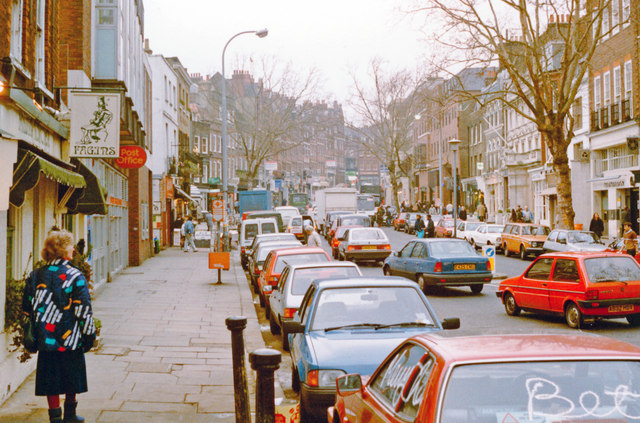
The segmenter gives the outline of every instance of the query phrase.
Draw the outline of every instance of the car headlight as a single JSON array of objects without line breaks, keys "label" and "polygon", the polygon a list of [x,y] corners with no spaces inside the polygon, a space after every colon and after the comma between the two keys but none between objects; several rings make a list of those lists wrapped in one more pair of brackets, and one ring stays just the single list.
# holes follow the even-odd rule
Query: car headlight
[{"label": "car headlight", "polygon": [[341,376],[347,374],[341,370],[331,370],[313,370],[308,373],[307,378],[307,383],[309,386],[322,387],[335,387],[335,382],[337,378]]},{"label": "car headlight", "polygon": [[538,245],[538,243],[536,242],[531,242],[531,246],[533,247],[537,247]]}]

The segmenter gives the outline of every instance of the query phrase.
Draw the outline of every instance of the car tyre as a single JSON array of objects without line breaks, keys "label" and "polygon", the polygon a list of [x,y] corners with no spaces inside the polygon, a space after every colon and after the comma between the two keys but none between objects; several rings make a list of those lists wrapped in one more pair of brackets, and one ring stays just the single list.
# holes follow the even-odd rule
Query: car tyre
[{"label": "car tyre", "polygon": [[266,303],[264,296],[264,293],[260,293],[258,290],[259,302],[261,307],[265,307]]},{"label": "car tyre", "polygon": [[474,284],[470,285],[471,292],[474,294],[479,294],[482,292],[484,285],[485,284]]},{"label": "car tyre", "polygon": [[283,326],[281,333],[282,331],[282,338],[283,350],[285,351],[289,351],[290,349],[288,334],[284,328]]},{"label": "car tyre", "polygon": [[521,310],[516,301],[514,297],[511,293],[508,292],[504,294],[504,304],[506,313],[510,316],[517,316],[520,314]]},{"label": "car tyre", "polygon": [[640,326],[640,314],[634,314],[632,315],[625,316],[628,322],[631,326]]},{"label": "car tyre", "polygon": [[292,376],[292,389],[294,392],[299,393],[300,389],[300,381],[297,369],[292,364],[291,368]]},{"label": "car tyre", "polygon": [[583,323],[583,317],[582,313],[579,308],[575,303],[571,302],[565,307],[565,319],[568,326],[573,329],[580,329]]},{"label": "car tyre", "polygon": [[272,313],[269,313],[269,320],[270,330],[273,335],[279,335],[281,331],[279,325],[278,325],[276,320]]},{"label": "car tyre", "polygon": [[470,242],[470,243],[474,249],[475,251],[478,247],[474,239],[472,237],[469,242]]},{"label": "car tyre", "polygon": [[420,273],[417,277],[417,282],[420,289],[423,293],[426,293],[427,291],[427,284],[425,279],[423,275],[421,274]]},{"label": "car tyre", "polygon": [[392,276],[389,266],[388,265],[383,267],[383,274],[386,276]]},{"label": "car tyre", "polygon": [[520,246],[520,251],[519,255],[521,260],[525,260],[527,256],[526,252],[523,245]]},{"label": "car tyre", "polygon": [[504,256],[507,257],[509,257],[510,254],[506,244],[503,244],[502,248]]}]

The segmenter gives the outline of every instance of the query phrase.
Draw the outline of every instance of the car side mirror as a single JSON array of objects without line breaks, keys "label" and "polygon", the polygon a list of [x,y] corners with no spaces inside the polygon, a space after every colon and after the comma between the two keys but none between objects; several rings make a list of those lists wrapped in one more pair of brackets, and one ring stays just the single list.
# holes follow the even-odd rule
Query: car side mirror
[{"label": "car side mirror", "polygon": [[397,251],[393,251],[392,254],[392,256],[398,257],[399,256],[399,252]]},{"label": "car side mirror", "polygon": [[557,241],[561,244],[567,244],[567,243],[566,239],[560,239]]},{"label": "car side mirror", "polygon": [[443,328],[443,329],[448,330],[459,329],[460,327],[460,319],[456,317],[454,318],[447,318],[443,319],[441,323]]},{"label": "car side mirror", "polygon": [[362,389],[362,380],[360,374],[350,374],[341,376],[336,379],[337,394],[342,397],[348,396],[361,391]]},{"label": "car side mirror", "polygon": [[289,321],[284,321],[283,324],[284,328],[283,328],[285,333],[293,334],[296,333],[304,333],[305,327],[303,324],[297,321],[293,320]]}]

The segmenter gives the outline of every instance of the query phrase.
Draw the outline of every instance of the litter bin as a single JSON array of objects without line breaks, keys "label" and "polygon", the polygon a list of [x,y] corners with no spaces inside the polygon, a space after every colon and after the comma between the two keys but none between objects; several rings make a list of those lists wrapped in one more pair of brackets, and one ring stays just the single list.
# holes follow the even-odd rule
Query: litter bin
[{"label": "litter bin", "polygon": [[160,247],[160,243],[158,238],[156,236],[154,239],[154,251],[157,255],[159,253],[161,248]]}]

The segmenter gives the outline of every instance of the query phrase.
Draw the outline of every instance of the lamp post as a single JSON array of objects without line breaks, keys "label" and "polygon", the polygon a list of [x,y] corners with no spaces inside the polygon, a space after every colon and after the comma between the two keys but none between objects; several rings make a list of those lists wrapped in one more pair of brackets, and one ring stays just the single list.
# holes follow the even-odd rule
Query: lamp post
[{"label": "lamp post", "polygon": [[[438,126],[438,165],[439,185],[438,196],[440,200],[441,214],[444,207],[443,192],[444,190],[442,166],[443,165],[442,154],[442,127],[440,117],[440,112],[438,112],[438,117],[430,115],[426,115],[432,122],[436,122]],[[419,114],[417,114],[413,117],[417,120],[420,120],[422,116]]]},{"label": "lamp post", "polygon": [[453,212],[454,224],[453,237],[455,238],[457,235],[457,172],[457,154],[460,143],[461,145],[461,140],[453,138],[448,141],[450,146],[453,153],[453,175],[454,179],[453,186]]},{"label": "lamp post", "polygon": [[255,34],[262,39],[268,35],[268,29],[260,29],[262,30],[243,31],[236,34],[229,39],[223,48],[222,57],[222,96],[221,109],[222,131],[222,178],[223,192],[226,200],[228,192],[228,177],[227,154],[227,105],[225,69],[225,53],[228,46],[232,40],[241,35],[246,34]]}]

